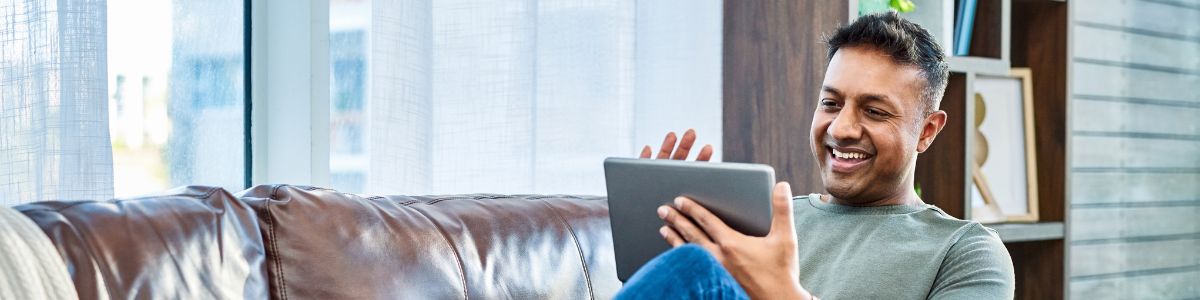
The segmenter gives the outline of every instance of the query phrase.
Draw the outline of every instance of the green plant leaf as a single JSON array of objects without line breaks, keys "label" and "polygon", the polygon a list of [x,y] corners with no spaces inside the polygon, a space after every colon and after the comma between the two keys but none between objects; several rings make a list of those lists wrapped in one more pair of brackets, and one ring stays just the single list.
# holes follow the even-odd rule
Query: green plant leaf
[{"label": "green plant leaf", "polygon": [[916,5],[910,0],[890,0],[889,6],[899,12],[904,13],[910,12],[916,9]]}]

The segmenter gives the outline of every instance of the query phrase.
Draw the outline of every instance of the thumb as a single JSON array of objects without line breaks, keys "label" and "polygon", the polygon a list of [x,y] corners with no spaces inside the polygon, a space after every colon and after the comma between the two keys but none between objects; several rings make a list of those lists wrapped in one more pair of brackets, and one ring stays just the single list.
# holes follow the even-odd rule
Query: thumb
[{"label": "thumb", "polygon": [[782,234],[793,235],[795,231],[793,217],[793,212],[792,193],[789,182],[779,182],[774,187],[772,194],[772,209],[773,213],[770,234]]}]

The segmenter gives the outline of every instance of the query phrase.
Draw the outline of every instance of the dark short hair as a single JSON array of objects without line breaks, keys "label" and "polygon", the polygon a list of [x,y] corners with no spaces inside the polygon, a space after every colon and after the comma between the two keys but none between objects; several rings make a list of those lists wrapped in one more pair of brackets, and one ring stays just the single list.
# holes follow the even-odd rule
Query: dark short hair
[{"label": "dark short hair", "polygon": [[902,18],[896,12],[887,12],[860,16],[852,23],[837,29],[834,34],[826,39],[828,54],[827,61],[832,59],[838,50],[845,47],[864,46],[872,47],[887,54],[898,64],[919,67],[925,80],[925,85],[921,94],[922,112],[926,115],[938,109],[948,80],[948,67],[942,49],[927,30],[918,25]]}]

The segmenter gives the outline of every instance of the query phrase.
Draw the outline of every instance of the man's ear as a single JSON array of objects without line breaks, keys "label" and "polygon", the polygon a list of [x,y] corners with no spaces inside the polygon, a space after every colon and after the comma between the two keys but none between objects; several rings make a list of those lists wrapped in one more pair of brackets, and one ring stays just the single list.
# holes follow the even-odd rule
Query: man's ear
[{"label": "man's ear", "polygon": [[919,136],[917,147],[917,153],[924,153],[932,144],[936,137],[945,126],[947,119],[947,114],[941,110],[933,112],[922,121]]}]

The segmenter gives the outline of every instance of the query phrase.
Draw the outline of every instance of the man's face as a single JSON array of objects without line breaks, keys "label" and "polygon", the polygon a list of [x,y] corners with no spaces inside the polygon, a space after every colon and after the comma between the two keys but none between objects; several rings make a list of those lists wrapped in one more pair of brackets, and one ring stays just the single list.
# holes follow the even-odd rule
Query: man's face
[{"label": "man's face", "polygon": [[[895,64],[886,53],[873,48],[856,46],[839,49],[830,61],[811,127],[811,147],[820,169],[826,190],[833,196],[845,202],[864,204],[894,196],[912,189],[904,186],[910,169],[915,162],[925,117],[921,110],[921,91],[925,83],[918,67]],[[923,152],[927,144],[918,149]]]}]

